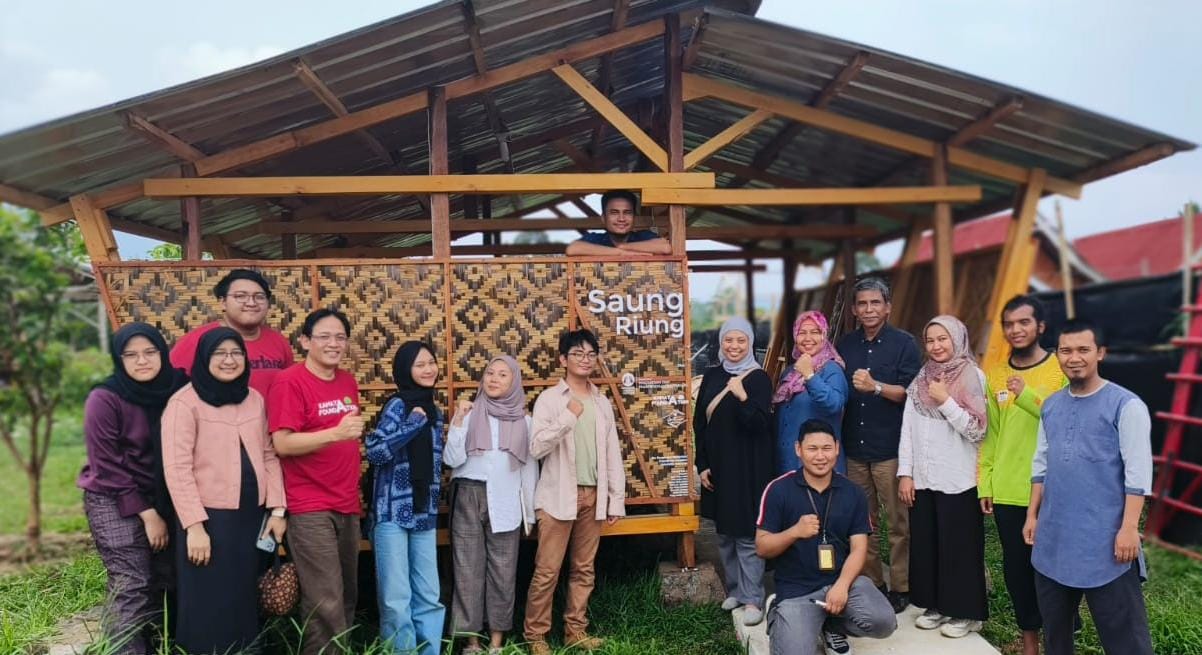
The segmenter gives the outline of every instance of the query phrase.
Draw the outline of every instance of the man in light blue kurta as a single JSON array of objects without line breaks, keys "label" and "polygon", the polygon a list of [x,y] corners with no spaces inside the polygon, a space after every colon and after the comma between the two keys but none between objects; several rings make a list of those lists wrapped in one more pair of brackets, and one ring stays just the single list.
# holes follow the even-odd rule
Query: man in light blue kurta
[{"label": "man in light blue kurta", "polygon": [[1098,365],[1105,355],[1104,337],[1098,327],[1084,320],[1069,320],[1061,330],[1056,355],[1070,385],[1044,401],[1032,474],[1032,493],[1023,537],[1033,546],[1032,564],[1036,571],[1036,590],[1043,626],[1046,655],[1073,654],[1073,619],[1082,595],[1086,598],[1105,652],[1109,655],[1153,655],[1146,610],[1140,584],[1146,577],[1138,525],[1145,497],[1150,495],[1152,483],[1151,424],[1147,405],[1132,392],[1099,376]]}]

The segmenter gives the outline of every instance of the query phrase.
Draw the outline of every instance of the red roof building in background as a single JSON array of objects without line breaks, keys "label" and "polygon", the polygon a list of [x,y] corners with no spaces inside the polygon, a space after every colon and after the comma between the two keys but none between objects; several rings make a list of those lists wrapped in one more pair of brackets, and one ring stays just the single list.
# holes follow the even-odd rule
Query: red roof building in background
[{"label": "red roof building in background", "polygon": [[[1110,280],[1120,280],[1163,275],[1180,271],[1182,264],[1183,225],[1180,218],[1170,218],[1079,238],[1073,242],[1074,247],[1089,264]],[[1193,250],[1197,251],[1202,245],[1202,212],[1194,216]]]}]

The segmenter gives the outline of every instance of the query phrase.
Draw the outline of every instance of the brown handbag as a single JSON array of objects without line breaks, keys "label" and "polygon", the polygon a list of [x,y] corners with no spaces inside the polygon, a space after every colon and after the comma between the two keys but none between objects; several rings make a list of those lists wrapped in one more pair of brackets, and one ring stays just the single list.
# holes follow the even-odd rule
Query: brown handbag
[{"label": "brown handbag", "polygon": [[260,608],[266,616],[285,616],[291,613],[299,601],[299,583],[294,563],[289,562],[283,563],[277,548],[272,566],[260,576],[258,583],[259,599]]}]

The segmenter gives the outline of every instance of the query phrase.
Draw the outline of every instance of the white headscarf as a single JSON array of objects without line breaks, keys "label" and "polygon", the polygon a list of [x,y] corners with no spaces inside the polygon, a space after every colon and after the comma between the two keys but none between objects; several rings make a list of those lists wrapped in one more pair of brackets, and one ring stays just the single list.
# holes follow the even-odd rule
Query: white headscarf
[{"label": "white headscarf", "polygon": [[[759,363],[755,360],[754,351],[754,328],[747,319],[735,316],[724,322],[719,331],[719,360],[726,371],[733,375],[739,375],[756,368],[760,368]],[[739,362],[731,362],[727,360],[721,346],[723,337],[730,331],[739,331],[747,336],[748,340],[747,354]]]}]

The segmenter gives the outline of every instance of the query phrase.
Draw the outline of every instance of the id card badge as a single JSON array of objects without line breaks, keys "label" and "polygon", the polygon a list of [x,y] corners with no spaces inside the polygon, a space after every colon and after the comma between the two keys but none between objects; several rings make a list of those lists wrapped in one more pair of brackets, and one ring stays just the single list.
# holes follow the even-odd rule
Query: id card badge
[{"label": "id card badge", "polygon": [[818,563],[820,572],[831,572],[835,570],[835,550],[833,544],[818,544]]},{"label": "id card badge", "polygon": [[1003,389],[996,392],[996,399],[999,405],[1004,404],[1009,400],[1009,392],[1007,389]]}]

